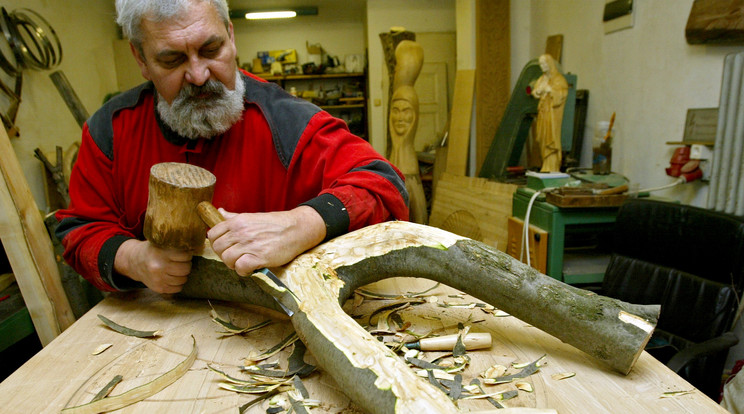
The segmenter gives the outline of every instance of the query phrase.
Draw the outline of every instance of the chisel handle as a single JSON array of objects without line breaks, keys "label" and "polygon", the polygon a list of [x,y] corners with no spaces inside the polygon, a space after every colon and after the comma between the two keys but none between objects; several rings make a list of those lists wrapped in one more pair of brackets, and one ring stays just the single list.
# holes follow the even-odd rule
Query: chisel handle
[{"label": "chisel handle", "polygon": [[208,201],[201,201],[197,206],[197,210],[199,215],[206,225],[210,228],[225,220],[221,213]]},{"label": "chisel handle", "polygon": [[[457,342],[459,334],[451,334],[438,337],[424,338],[419,341],[418,348],[423,351],[445,351],[452,350]],[[492,341],[491,335],[488,333],[469,333],[462,339],[466,349],[471,350],[487,348],[491,347]]]}]

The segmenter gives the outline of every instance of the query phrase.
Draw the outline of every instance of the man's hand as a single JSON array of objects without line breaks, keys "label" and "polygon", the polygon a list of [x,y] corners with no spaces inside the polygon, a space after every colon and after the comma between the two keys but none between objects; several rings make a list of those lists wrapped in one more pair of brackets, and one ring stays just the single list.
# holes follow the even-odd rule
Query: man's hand
[{"label": "man's hand", "polygon": [[264,213],[245,213],[239,214],[227,212],[222,209],[220,211],[226,220],[214,226],[207,234],[213,249],[227,266],[242,276],[248,276],[258,268],[281,266],[292,260],[298,255],[320,243],[325,237],[326,232],[325,223],[316,210],[308,206],[301,206],[289,211]]},{"label": "man's hand", "polygon": [[159,293],[176,293],[181,291],[182,287],[186,282],[191,269],[192,252],[187,251],[159,248],[149,242],[131,239],[123,243],[117,252],[114,264],[115,271],[132,279],[143,283],[152,290]]}]

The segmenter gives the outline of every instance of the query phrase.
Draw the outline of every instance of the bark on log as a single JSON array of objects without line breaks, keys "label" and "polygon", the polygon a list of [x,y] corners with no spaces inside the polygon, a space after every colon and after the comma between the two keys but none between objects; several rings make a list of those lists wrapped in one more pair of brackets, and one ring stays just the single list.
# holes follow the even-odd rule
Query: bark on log
[{"label": "bark on log", "polygon": [[446,395],[414,374],[395,354],[374,338],[341,309],[341,305],[358,287],[390,277],[407,276],[425,278],[441,282],[491,304],[605,362],[615,370],[628,374],[652,334],[660,307],[628,304],[569,286],[542,274],[487,245],[432,227],[406,222],[388,222],[358,230],[330,241],[300,256],[282,268],[272,269],[287,287],[277,286],[262,273],[256,273],[250,278],[242,278],[224,266],[209,248],[202,257],[196,256],[189,281],[183,290],[184,295],[252,303],[280,311],[274,298],[293,311],[292,322],[297,332],[323,368],[332,375],[350,398],[370,412],[387,413],[456,412],[456,408]]}]

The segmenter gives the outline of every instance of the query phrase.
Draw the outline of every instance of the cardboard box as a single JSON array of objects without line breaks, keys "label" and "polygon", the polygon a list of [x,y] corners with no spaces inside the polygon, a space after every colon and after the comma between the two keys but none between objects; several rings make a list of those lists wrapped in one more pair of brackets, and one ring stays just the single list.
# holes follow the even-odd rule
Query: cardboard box
[{"label": "cardboard box", "polygon": [[283,50],[279,50],[269,51],[268,54],[275,62],[279,62],[283,64],[290,64],[297,63],[297,54],[295,49],[285,49]]}]

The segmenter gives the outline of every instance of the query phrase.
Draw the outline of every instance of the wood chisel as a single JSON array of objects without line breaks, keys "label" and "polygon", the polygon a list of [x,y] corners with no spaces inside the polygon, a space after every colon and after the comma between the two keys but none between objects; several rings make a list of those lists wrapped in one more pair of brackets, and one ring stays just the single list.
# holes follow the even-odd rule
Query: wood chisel
[{"label": "wood chisel", "polygon": [[[203,201],[197,205],[197,209],[200,216],[207,226],[212,227],[225,220],[221,213],[208,201]],[[267,268],[262,268],[255,271],[265,274],[276,285],[289,291],[290,289],[275,275]],[[275,297],[276,301],[285,312],[290,317],[295,313],[283,304]]]}]

